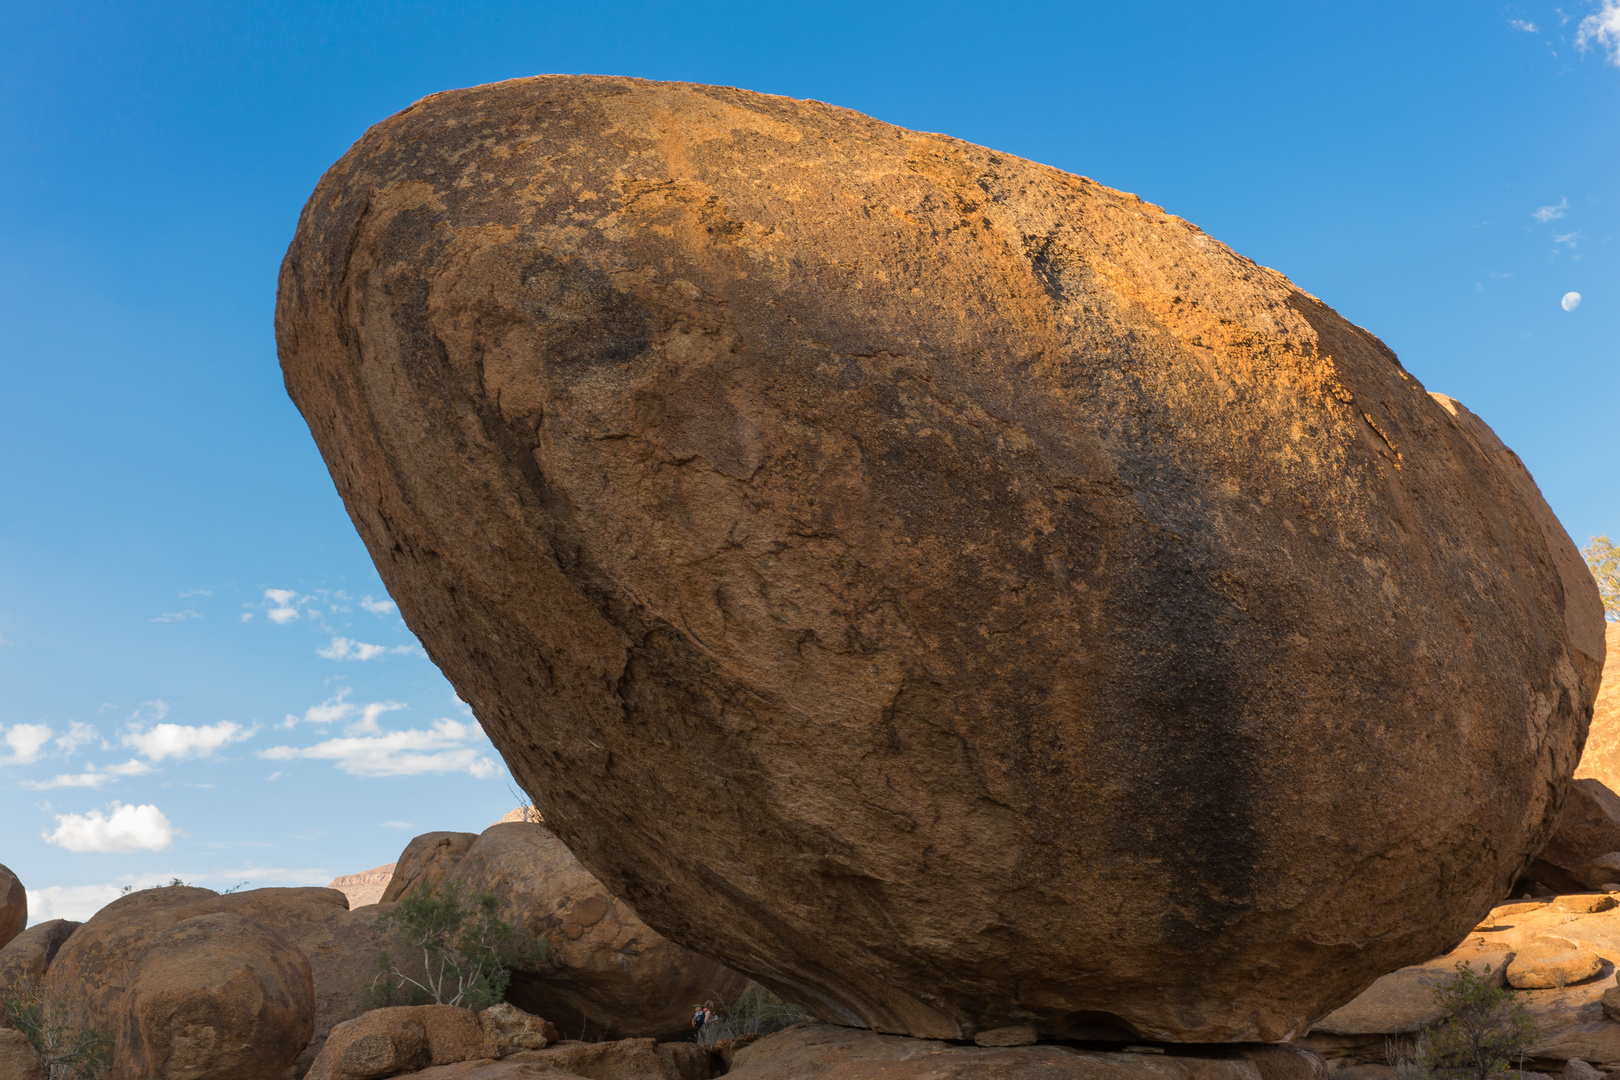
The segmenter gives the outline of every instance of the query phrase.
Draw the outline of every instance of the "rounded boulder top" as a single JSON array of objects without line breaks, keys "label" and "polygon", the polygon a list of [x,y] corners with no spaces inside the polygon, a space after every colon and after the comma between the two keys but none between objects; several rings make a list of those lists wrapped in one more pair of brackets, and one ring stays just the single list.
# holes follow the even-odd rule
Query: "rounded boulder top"
[{"label": "rounded boulder top", "polygon": [[657,931],[841,1022],[943,1039],[1025,1024],[1048,1036],[1256,1042],[1289,1038],[1387,972],[1446,951],[1491,908],[1544,837],[1580,752],[1604,655],[1591,578],[1568,560],[1485,429],[1435,401],[1376,337],[1173,214],[1079,176],[831,106],[718,87],[550,75],[437,94],[376,125],[326,174],[306,205],[281,270],[276,325],[284,376],[392,597],[553,828],[594,875]]}]

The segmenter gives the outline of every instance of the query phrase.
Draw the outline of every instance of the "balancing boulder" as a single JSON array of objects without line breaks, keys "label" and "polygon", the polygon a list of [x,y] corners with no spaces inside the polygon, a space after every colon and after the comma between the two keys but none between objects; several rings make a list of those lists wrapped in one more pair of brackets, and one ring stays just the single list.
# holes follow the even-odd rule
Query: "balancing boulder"
[{"label": "balancing boulder", "polygon": [[1059,170],[830,106],[713,87],[594,77],[539,77],[434,95],[373,127],[325,176],[306,205],[280,275],[276,333],[286,382],[393,597],[557,834],[609,891],[659,932],[841,1022],[949,1040],[1026,1023],[1046,1035],[1268,1041],[1300,1031],[1387,972],[1445,952],[1500,898],[1547,833],[1581,749],[1605,652],[1596,588],[1528,479],[1505,471],[1509,452],[1426,392],[1383,344],[1295,286],[1151,204]]}]

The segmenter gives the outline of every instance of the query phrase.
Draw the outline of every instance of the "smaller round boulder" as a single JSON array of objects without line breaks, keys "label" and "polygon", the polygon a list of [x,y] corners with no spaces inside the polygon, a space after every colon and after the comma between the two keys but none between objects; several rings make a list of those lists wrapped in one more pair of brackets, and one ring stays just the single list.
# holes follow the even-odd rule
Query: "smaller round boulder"
[{"label": "smaller round boulder", "polygon": [[24,886],[12,871],[0,864],[0,949],[26,928],[28,916],[27,895]]},{"label": "smaller round boulder", "polygon": [[39,983],[64,942],[82,924],[72,920],[54,919],[33,926],[14,937],[9,943],[0,948],[0,991],[13,987]]},{"label": "smaller round boulder", "polygon": [[410,841],[394,865],[392,876],[381,896],[381,904],[402,901],[420,891],[434,888],[445,881],[478,838],[478,834],[440,831],[420,835]]},{"label": "smaller round boulder", "polygon": [[501,899],[501,918],[549,944],[545,960],[517,964],[506,997],[521,1009],[551,1020],[565,1033],[611,1039],[675,1037],[690,1031],[691,1004],[705,1000],[732,1001],[747,983],[746,977],[667,939],[646,925],[626,903],[613,897],[546,826],[525,821],[494,824],[481,835],[449,877],[465,901],[489,892]]},{"label": "smaller round boulder", "polygon": [[280,934],[250,919],[220,912],[184,920],[155,937],[141,958],[135,975],[124,995],[114,1057],[113,1080],[131,1080],[159,1076],[172,1080],[205,1080],[228,1076],[235,1080],[278,1080],[312,1039],[316,997],[311,966],[300,949]]},{"label": "smaller round boulder", "polygon": [[1506,980],[1516,989],[1532,989],[1559,988],[1585,980],[1597,974],[1602,968],[1602,960],[1596,953],[1559,942],[1533,942],[1521,949],[1506,966]]}]

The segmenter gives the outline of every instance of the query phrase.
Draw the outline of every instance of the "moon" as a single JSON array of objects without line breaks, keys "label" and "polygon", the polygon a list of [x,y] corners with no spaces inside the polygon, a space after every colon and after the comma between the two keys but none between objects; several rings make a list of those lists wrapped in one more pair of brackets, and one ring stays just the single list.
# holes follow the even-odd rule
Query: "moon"
[{"label": "moon", "polygon": [[1582,300],[1581,293],[1572,291],[1565,294],[1561,300],[1561,307],[1567,312],[1574,311],[1580,304]]}]

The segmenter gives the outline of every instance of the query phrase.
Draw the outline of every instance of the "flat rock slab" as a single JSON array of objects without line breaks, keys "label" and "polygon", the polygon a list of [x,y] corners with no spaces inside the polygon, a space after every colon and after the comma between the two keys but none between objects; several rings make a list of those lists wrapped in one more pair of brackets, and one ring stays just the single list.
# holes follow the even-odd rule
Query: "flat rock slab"
[{"label": "flat rock slab", "polygon": [[1171,213],[1089,180],[957,140],[899,129],[841,108],[717,87],[550,75],[435,95],[376,125],[328,172],[307,204],[282,267],[275,325],[285,379],[391,595],[564,844],[652,929],[842,1023],[950,1040],[1021,1023],[1060,1038],[1107,1026],[1150,1041],[1276,1041],[1294,1035],[1384,974],[1445,950],[1476,924],[1545,839],[1578,755],[1605,651],[1602,604],[1583,561],[1516,456],[1465,406],[1426,391],[1376,337]]},{"label": "flat rock slab", "polygon": [[1091,1052],[1056,1046],[993,1048],[954,1045],[938,1041],[888,1036],[828,1025],[808,1025],[771,1035],[737,1052],[727,1076],[731,1080],[1025,1080],[1262,1080],[1258,1066],[1241,1058],[1215,1059],[1151,1054]]},{"label": "flat rock slab", "polygon": [[1467,961],[1477,973],[1489,966],[1494,983],[1501,985],[1511,952],[1505,948],[1465,947],[1429,963],[1405,968],[1380,978],[1367,990],[1313,1026],[1311,1032],[1333,1035],[1399,1034],[1416,1032],[1443,1018],[1444,1010],[1434,1000],[1435,989],[1454,978],[1458,965]]}]

